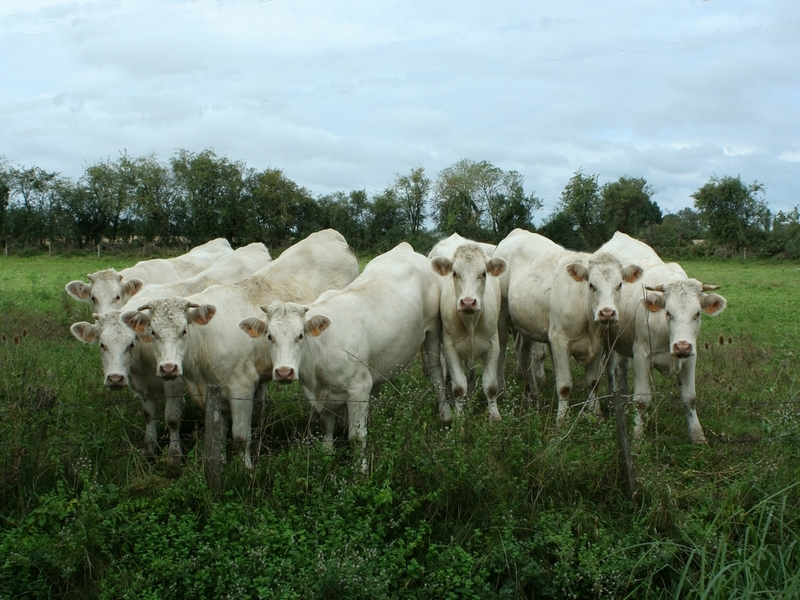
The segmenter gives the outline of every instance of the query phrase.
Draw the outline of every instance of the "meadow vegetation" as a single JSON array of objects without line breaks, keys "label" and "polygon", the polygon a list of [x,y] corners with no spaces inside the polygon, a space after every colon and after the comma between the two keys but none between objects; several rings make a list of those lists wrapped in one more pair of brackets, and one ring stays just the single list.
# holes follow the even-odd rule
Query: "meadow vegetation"
[{"label": "meadow vegetation", "polygon": [[[384,389],[372,408],[367,450],[371,473],[365,477],[346,441],[330,456],[319,445],[319,426],[310,417],[299,386],[272,386],[256,420],[257,464],[249,471],[230,456],[225,466],[222,493],[211,493],[203,478],[203,411],[187,402],[184,428],[185,463],[175,468],[164,456],[149,462],[142,457],[143,423],[131,391],[111,392],[103,387],[97,346],[77,343],[67,329],[72,322],[91,319],[90,309],[66,297],[64,283],[106,266],[125,267],[137,259],[35,256],[0,260],[0,598],[657,598],[790,598],[800,593],[800,367],[800,274],[797,263],[732,260],[681,261],[689,276],[721,286],[729,307],[717,319],[704,318],[697,377],[698,413],[710,446],[690,445],[676,382],[655,375],[657,394],[644,439],[633,444],[638,493],[629,499],[619,473],[614,418],[598,420],[574,406],[563,430],[553,429],[555,394],[549,361],[540,403],[523,402],[513,357],[508,361],[509,394],[501,403],[502,423],[488,423],[485,400],[474,397],[461,425],[447,430],[438,421],[434,393],[418,366]],[[582,398],[582,370],[575,367],[574,403]]]}]

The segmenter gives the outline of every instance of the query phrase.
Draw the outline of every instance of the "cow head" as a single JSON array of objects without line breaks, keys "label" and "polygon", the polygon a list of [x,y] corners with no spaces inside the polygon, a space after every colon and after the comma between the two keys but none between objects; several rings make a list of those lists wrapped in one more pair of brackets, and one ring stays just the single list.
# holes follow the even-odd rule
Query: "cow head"
[{"label": "cow head", "polygon": [[482,306],[487,276],[498,276],[506,270],[507,262],[501,258],[488,258],[481,247],[474,243],[466,243],[458,246],[453,255],[452,261],[446,257],[436,257],[431,260],[432,267],[440,275],[445,277],[449,276],[455,291],[456,305],[456,310],[469,315],[478,313],[482,310]]},{"label": "cow head", "polygon": [[642,268],[637,265],[630,265],[623,267],[620,262],[611,255],[604,252],[599,252],[590,256],[585,265],[581,262],[573,262],[566,266],[567,273],[575,281],[587,284],[589,298],[593,319],[597,323],[608,324],[619,320],[617,305],[619,301],[623,282],[632,283],[639,279],[643,272]]},{"label": "cow head", "polygon": [[144,284],[141,280],[133,278],[124,282],[122,276],[112,269],[106,269],[87,275],[90,284],[77,280],[70,282],[64,287],[68,294],[79,301],[91,303],[95,313],[104,313],[110,310],[118,310],[134,295],[140,291]]},{"label": "cow head", "polygon": [[318,315],[306,320],[307,306],[289,302],[274,302],[270,306],[262,308],[267,318],[263,321],[255,317],[246,318],[240,322],[239,327],[252,337],[266,336],[273,367],[272,379],[282,383],[290,383],[299,379],[299,370],[306,352],[306,336],[317,337],[330,326],[330,320],[326,317]]},{"label": "cow head", "polygon": [[104,385],[114,390],[122,389],[130,384],[130,371],[134,353],[137,343],[136,334],[121,321],[119,311],[110,311],[103,314],[94,314],[95,323],[82,322],[74,323],[70,328],[71,333],[80,341],[88,343],[98,342],[101,352],[101,357],[104,373]]},{"label": "cow head", "polygon": [[192,326],[203,326],[209,323],[216,313],[216,307],[208,304],[199,305],[182,298],[160,298],[136,310],[124,313],[121,317],[123,322],[135,332],[152,343],[157,367],[157,376],[170,380],[183,375],[183,362],[189,343],[189,331]]},{"label": "cow head", "polygon": [[670,354],[677,358],[685,358],[696,354],[697,339],[702,315],[716,316],[726,309],[727,302],[725,298],[715,293],[708,294],[704,292],[719,289],[719,286],[705,285],[694,279],[683,279],[659,285],[647,287],[648,292],[644,298],[643,303],[646,309],[652,313],[661,314],[666,321],[669,337]]}]

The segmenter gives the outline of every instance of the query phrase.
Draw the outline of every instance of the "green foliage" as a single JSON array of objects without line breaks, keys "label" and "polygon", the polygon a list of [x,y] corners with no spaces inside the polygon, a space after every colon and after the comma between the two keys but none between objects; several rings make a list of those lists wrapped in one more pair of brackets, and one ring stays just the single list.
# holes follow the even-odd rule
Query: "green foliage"
[{"label": "green foliage", "polygon": [[[599,175],[586,175],[580,169],[572,177],[563,190],[558,204],[560,212],[565,215],[577,234],[568,247],[572,249],[584,251],[596,248],[605,241],[605,229],[601,220],[601,196],[598,181]],[[558,239],[552,238],[558,243],[564,244]]]},{"label": "green foliage", "polygon": [[434,221],[438,229],[447,235],[457,232],[468,238],[498,242],[516,227],[531,228],[532,212],[542,206],[542,202],[533,194],[526,196],[523,189],[523,177],[516,171],[506,172],[486,161],[477,162],[464,158],[440,173],[434,187]]},{"label": "green foliage", "polygon": [[391,189],[399,210],[402,215],[403,224],[402,228],[409,236],[416,236],[423,228],[424,220],[427,215],[426,210],[432,185],[431,181],[425,174],[423,167],[419,166],[410,171],[408,175],[398,176]]},{"label": "green foliage", "polygon": [[702,187],[692,195],[701,220],[707,231],[707,240],[714,247],[727,247],[735,253],[760,246],[770,225],[771,215],[764,201],[756,199],[756,194],[764,191],[764,186],[756,181],[746,186],[738,176],[735,178],[728,176],[720,178],[714,176]]},{"label": "green foliage", "polygon": [[601,196],[600,219],[604,226],[606,239],[610,239],[617,230],[637,238],[650,226],[660,224],[662,220],[661,210],[652,199],[654,192],[644,178],[637,178],[622,176],[615,182],[605,183],[601,189]]},{"label": "green foliage", "polygon": [[[187,411],[186,462],[175,469],[164,456],[149,463],[140,456],[143,423],[131,393],[103,390],[96,346],[78,344],[68,333],[69,323],[89,318],[88,308],[65,297],[63,283],[110,264],[94,257],[50,258],[4,258],[0,278],[0,481],[0,597],[101,598],[215,598],[552,598],[793,597],[798,586],[798,547],[793,535],[799,525],[797,448],[800,441],[800,361],[796,347],[800,326],[789,309],[800,300],[797,263],[731,260],[682,260],[688,275],[721,287],[729,308],[715,319],[703,319],[698,362],[698,411],[711,447],[694,447],[687,442],[685,419],[675,380],[655,376],[656,399],[642,439],[633,448],[639,494],[628,500],[617,468],[614,419],[598,420],[573,407],[565,430],[554,430],[552,367],[548,361],[539,403],[523,400],[511,351],[507,373],[509,392],[501,403],[502,423],[489,422],[481,393],[471,400],[462,419],[447,429],[439,423],[433,391],[417,366],[388,386],[371,406],[367,452],[370,474],[361,473],[358,452],[342,439],[333,454],[325,453],[298,386],[271,387],[255,435],[259,459],[250,472],[231,459],[225,465],[222,495],[213,495],[204,483],[202,442],[189,423],[203,418]],[[141,258],[139,254],[111,262],[119,269]],[[577,404],[585,393],[578,383],[572,397]]]},{"label": "green foliage", "polygon": [[698,214],[690,208],[685,208],[677,213],[664,216],[659,224],[651,224],[642,232],[641,239],[656,250],[660,254],[677,257],[690,254],[697,250],[694,241],[700,239],[703,233]]}]

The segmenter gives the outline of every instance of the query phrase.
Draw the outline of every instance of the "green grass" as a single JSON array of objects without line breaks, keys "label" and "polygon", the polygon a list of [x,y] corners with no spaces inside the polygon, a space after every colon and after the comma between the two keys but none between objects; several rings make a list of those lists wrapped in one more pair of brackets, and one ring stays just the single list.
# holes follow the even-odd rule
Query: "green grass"
[{"label": "green grass", "polygon": [[[683,261],[688,275],[720,286],[729,306],[719,317],[703,319],[698,366],[698,412],[711,446],[689,445],[676,383],[655,375],[657,395],[643,441],[633,444],[638,495],[628,499],[616,462],[615,423],[571,412],[566,433],[554,431],[552,370],[548,361],[540,404],[524,403],[509,360],[510,396],[501,403],[502,424],[488,423],[484,400],[474,399],[462,425],[451,430],[440,426],[431,389],[417,367],[386,388],[371,409],[368,451],[371,475],[363,476],[346,441],[331,456],[322,451],[299,386],[270,387],[270,397],[255,425],[258,461],[251,472],[230,459],[225,468],[223,493],[212,495],[203,482],[202,411],[187,404],[184,426],[187,461],[177,469],[162,457],[151,463],[141,458],[142,421],[131,393],[103,389],[97,347],[76,342],[68,332],[69,323],[90,318],[89,308],[66,297],[64,283],[101,268],[130,266],[136,259],[31,257],[0,260],[0,597],[103,598],[256,598],[703,598],[788,597],[797,593],[800,558],[794,532],[800,529],[800,384],[797,351],[800,280],[796,263]],[[575,368],[575,401],[581,397],[582,370]]]}]

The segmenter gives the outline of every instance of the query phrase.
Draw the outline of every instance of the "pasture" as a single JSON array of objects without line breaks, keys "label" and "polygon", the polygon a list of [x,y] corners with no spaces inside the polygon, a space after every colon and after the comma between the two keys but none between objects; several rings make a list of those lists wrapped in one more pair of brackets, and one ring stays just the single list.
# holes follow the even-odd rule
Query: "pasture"
[{"label": "pasture", "polygon": [[187,460],[176,468],[164,456],[149,462],[140,455],[144,428],[132,392],[104,389],[97,345],[79,344],[67,330],[72,322],[91,319],[90,308],[67,297],[63,284],[101,268],[133,265],[135,259],[41,256],[0,260],[0,598],[558,598],[789,597],[800,594],[800,393],[800,272],[796,263],[681,260],[689,276],[720,286],[729,306],[718,318],[703,318],[697,371],[698,413],[710,446],[690,445],[676,382],[655,374],[656,397],[642,440],[632,444],[638,492],[629,500],[619,475],[614,420],[606,398],[604,420],[580,412],[583,370],[574,366],[573,406],[562,430],[553,429],[556,395],[548,357],[541,403],[523,402],[512,355],[507,362],[508,396],[500,401],[501,423],[488,422],[485,399],[473,398],[461,426],[446,430],[437,420],[436,397],[418,365],[383,390],[370,412],[369,477],[362,474],[347,443],[338,441],[335,455],[325,453],[298,384],[272,386],[255,422],[255,468],[247,470],[229,454],[220,495],[211,494],[203,480],[202,411],[188,403],[183,431]]}]

